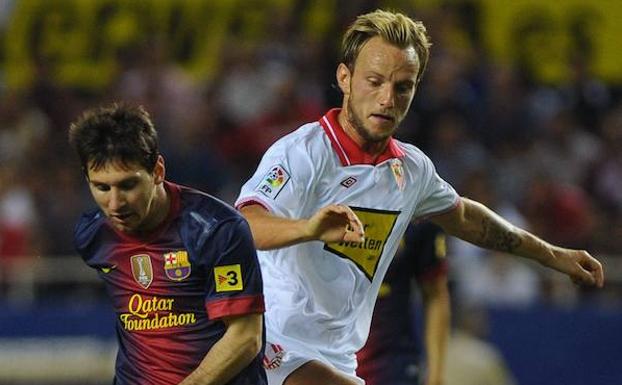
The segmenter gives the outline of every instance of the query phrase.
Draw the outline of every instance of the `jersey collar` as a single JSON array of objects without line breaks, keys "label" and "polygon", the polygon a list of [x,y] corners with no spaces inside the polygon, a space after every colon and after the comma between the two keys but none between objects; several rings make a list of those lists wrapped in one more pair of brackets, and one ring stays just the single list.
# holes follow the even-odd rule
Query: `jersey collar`
[{"label": "jersey collar", "polygon": [[355,141],[347,135],[338,121],[338,116],[341,109],[335,108],[330,110],[320,119],[320,123],[331,142],[333,148],[340,160],[343,166],[360,165],[377,165],[389,159],[396,158],[400,158],[405,155],[395,139],[391,137],[387,146],[384,152],[375,158],[361,149]]}]

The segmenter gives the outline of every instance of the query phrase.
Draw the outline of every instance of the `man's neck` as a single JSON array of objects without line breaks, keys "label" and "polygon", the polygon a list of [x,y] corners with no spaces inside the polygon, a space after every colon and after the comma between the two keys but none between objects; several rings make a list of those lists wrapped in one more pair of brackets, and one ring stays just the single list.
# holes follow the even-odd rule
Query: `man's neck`
[{"label": "man's neck", "polygon": [[154,199],[150,211],[150,218],[145,222],[145,227],[141,229],[140,233],[147,233],[155,229],[166,220],[171,209],[171,193],[165,189],[163,182],[162,184],[157,185]]},{"label": "man's neck", "polygon": [[375,158],[381,155],[386,149],[389,142],[390,138],[379,142],[375,142],[367,140],[358,132],[351,122],[348,115],[347,108],[343,107],[339,113],[338,118],[339,123],[345,132],[361,149],[361,150]]}]

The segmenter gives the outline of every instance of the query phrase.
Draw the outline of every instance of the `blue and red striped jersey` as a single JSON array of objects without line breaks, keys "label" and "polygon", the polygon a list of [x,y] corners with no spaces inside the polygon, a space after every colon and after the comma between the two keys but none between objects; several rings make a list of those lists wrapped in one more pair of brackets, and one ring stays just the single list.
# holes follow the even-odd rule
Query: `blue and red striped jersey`
[{"label": "blue and red striped jersey", "polygon": [[368,385],[383,385],[403,383],[418,383],[415,379],[421,375],[419,365],[423,358],[423,342],[420,333],[420,325],[416,325],[416,319],[422,319],[415,314],[415,293],[412,289],[413,280],[419,284],[447,274],[447,262],[445,258],[445,238],[441,228],[430,222],[424,222],[416,224],[410,224],[403,238],[399,250],[389,268],[381,287],[375,307],[369,336],[365,346],[357,354],[358,366],[357,375],[365,380]]},{"label": "blue and red striped jersey", "polygon": [[[211,348],[225,333],[224,317],[264,312],[261,274],[248,223],[234,209],[210,195],[165,181],[165,187],[171,196],[171,208],[165,221],[148,235],[139,237],[120,232],[113,228],[100,210],[94,210],[83,215],[74,231],[76,248],[86,263],[97,271],[103,281],[117,316],[116,329],[119,348],[116,361],[115,385],[169,385],[178,383],[197,367]],[[263,353],[260,353],[251,363],[227,384],[234,385],[267,384],[262,365]]]}]

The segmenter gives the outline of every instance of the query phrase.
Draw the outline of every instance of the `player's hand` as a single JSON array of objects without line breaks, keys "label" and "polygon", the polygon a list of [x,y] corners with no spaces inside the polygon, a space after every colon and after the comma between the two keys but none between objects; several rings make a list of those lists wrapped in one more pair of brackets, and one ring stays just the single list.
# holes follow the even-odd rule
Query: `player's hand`
[{"label": "player's hand", "polygon": [[306,229],[307,233],[311,239],[320,240],[327,243],[338,242],[364,242],[364,231],[363,226],[360,220],[352,210],[348,206],[333,204],[325,207],[316,212],[312,217],[307,220]]},{"label": "player's hand", "polygon": [[575,284],[602,287],[604,283],[604,275],[603,268],[600,262],[589,254],[586,250],[576,250],[560,248],[553,248],[554,257],[549,265],[555,269],[568,275]]}]

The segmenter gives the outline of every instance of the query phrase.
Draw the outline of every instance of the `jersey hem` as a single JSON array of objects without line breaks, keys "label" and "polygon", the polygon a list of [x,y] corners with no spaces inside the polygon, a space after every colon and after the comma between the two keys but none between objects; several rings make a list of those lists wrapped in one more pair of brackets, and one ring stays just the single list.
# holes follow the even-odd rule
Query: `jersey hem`
[{"label": "jersey hem", "polygon": [[210,302],[205,305],[208,316],[212,319],[218,319],[223,317],[265,312],[265,305],[262,295],[256,295],[254,296],[243,296],[239,297],[222,299]]},{"label": "jersey hem", "polygon": [[270,212],[274,211],[266,203],[255,197],[248,197],[250,198],[245,198],[237,202],[236,201],[235,208],[238,210],[246,206],[248,206],[256,204],[261,206],[268,211]]},{"label": "jersey hem", "polygon": [[445,209],[444,209],[434,212],[418,217],[415,218],[414,222],[417,223],[422,222],[429,219],[434,217],[451,211],[457,208],[461,203],[461,201],[460,196],[457,196],[455,202],[450,206]]}]

